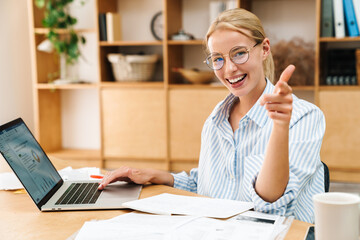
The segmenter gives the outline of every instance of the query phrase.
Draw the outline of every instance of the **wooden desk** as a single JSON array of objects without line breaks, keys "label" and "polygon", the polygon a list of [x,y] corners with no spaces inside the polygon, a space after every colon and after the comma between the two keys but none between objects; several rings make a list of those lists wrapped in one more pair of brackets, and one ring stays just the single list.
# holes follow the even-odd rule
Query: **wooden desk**
[{"label": "wooden desk", "polygon": [[[87,211],[55,212],[40,212],[27,194],[17,194],[12,191],[0,191],[0,238],[5,240],[24,239],[30,240],[35,239],[39,240],[44,239],[66,239],[81,228],[85,221],[108,219],[131,211],[125,210]],[[161,185],[152,185],[144,187],[139,198],[143,198],[163,193],[169,193],[186,195],[191,196],[195,196],[196,194],[181,190]],[[303,240],[307,229],[311,224],[295,220],[292,225],[286,237],[289,240]],[[0,172],[11,171],[1,158],[0,157]],[[59,169],[70,165],[61,165],[65,163],[56,164],[54,161],[55,166]]]}]

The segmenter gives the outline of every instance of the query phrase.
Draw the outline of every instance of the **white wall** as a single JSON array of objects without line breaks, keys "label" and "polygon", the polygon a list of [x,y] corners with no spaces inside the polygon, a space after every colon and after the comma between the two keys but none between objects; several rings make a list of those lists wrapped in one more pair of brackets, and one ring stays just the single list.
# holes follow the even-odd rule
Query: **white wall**
[{"label": "white wall", "polygon": [[31,77],[30,54],[27,4],[27,0],[0,0],[0,31],[1,35],[0,40],[0,125],[17,117],[22,117],[32,131],[34,129],[33,114],[33,105]]}]

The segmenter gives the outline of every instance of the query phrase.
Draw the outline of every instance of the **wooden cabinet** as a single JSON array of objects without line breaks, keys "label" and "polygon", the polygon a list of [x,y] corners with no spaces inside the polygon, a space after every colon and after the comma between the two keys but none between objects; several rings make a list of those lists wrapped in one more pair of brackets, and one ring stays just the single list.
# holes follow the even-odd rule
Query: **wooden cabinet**
[{"label": "wooden cabinet", "polygon": [[[197,165],[200,147],[200,138],[202,125],[216,104],[226,96],[228,90],[218,85],[188,85],[172,68],[177,67],[208,69],[202,62],[205,56],[203,49],[203,37],[209,25],[209,18],[204,18],[209,12],[209,0],[196,1],[178,0],[94,0],[86,1],[85,6],[75,6],[79,24],[74,27],[77,33],[85,35],[87,42],[83,50],[87,61],[80,68],[85,69],[81,75],[86,84],[73,84],[57,85],[49,84],[49,74],[59,70],[58,56],[54,53],[49,54],[37,50],[37,46],[43,41],[48,30],[42,27],[41,21],[45,12],[35,7],[33,0],[28,0],[29,9],[32,56],[33,82],[35,109],[36,137],[49,155],[56,157],[76,160],[76,166],[99,166],[107,168],[116,168],[122,165],[138,167],[150,167],[174,171],[189,170]],[[111,53],[135,54],[139,52],[159,55],[159,60],[156,65],[154,77],[148,82],[116,82],[107,55]],[[120,13],[122,25],[122,41],[99,41],[98,14],[108,12]],[[163,15],[163,40],[156,40],[151,34],[150,23],[153,16],[161,10]],[[196,39],[187,41],[173,41],[170,36],[182,29],[189,29]],[[93,143],[81,145],[81,137],[86,140],[93,139]],[[68,34],[63,30],[56,30],[61,34]],[[236,1],[239,7],[241,1]]]},{"label": "wooden cabinet", "polygon": [[321,13],[322,5],[321,0],[316,0],[317,31],[316,32],[316,54],[315,77],[315,97],[317,105],[323,110],[326,120],[326,130],[321,151],[321,158],[328,166],[330,170],[330,176],[332,181],[356,182],[360,182],[360,167],[359,150],[360,143],[359,136],[360,114],[359,110],[360,96],[360,83],[354,86],[326,86],[326,53],[328,49],[339,48],[351,48],[353,49],[360,48],[360,37],[346,37],[342,38],[328,37],[321,37],[320,29],[321,23]]}]

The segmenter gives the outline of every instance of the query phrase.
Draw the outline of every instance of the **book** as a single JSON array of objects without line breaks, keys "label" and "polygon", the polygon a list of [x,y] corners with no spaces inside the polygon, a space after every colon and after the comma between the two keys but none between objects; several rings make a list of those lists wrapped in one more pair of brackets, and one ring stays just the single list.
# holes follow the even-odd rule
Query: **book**
[{"label": "book", "polygon": [[122,40],[121,25],[121,19],[119,14],[117,13],[107,12],[106,15],[106,25],[107,41],[120,41]]},{"label": "book", "polygon": [[344,10],[345,19],[348,35],[348,36],[352,37],[359,36],[359,31],[356,19],[355,14],[353,3],[353,0],[343,0],[343,4]]},{"label": "book", "polygon": [[344,17],[343,0],[333,0],[334,19],[335,37],[340,38],[346,37],[345,36],[345,32]]},{"label": "book", "polygon": [[331,0],[322,0],[322,4],[321,21],[321,37],[333,37],[334,35],[334,26],[333,7],[333,1]]},{"label": "book", "polygon": [[99,16],[99,35],[100,41],[107,41],[106,24],[106,17],[105,13],[100,13]]},{"label": "book", "polygon": [[325,85],[356,85],[356,64],[355,49],[328,49],[326,55],[327,55],[326,60],[326,65]]},{"label": "book", "polygon": [[360,32],[360,0],[353,0],[353,4],[356,18],[357,20],[357,25]]},{"label": "book", "polygon": [[359,84],[360,86],[360,49],[357,49],[356,52],[356,74],[357,78],[353,81],[355,81],[355,84]]}]

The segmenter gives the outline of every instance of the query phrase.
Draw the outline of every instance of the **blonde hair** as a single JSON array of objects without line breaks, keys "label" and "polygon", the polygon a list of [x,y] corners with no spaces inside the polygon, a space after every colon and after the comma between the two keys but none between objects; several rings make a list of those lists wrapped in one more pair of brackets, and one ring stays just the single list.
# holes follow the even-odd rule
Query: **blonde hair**
[{"label": "blonde hair", "polygon": [[[244,9],[237,8],[224,11],[215,19],[209,28],[206,37],[206,43],[207,43],[212,33],[218,29],[227,29],[239,32],[244,35],[255,40],[256,43],[261,43],[266,37],[264,30],[262,26],[261,22],[257,16],[250,12]],[[272,82],[274,82],[274,65],[273,58],[271,52],[263,62],[263,67],[265,76]],[[243,31],[241,31],[244,29],[248,30],[252,34],[250,35]]]}]

